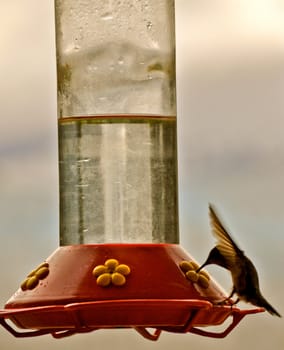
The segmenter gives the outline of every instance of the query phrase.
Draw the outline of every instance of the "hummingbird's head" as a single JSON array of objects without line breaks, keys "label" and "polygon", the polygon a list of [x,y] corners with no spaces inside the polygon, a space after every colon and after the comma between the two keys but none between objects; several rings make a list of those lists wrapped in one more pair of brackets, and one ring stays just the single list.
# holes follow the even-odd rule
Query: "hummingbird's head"
[{"label": "hummingbird's head", "polygon": [[204,266],[211,264],[215,264],[227,269],[228,269],[228,265],[225,258],[220,252],[217,247],[214,247],[210,252],[207,259],[206,260],[197,270],[198,273]]}]

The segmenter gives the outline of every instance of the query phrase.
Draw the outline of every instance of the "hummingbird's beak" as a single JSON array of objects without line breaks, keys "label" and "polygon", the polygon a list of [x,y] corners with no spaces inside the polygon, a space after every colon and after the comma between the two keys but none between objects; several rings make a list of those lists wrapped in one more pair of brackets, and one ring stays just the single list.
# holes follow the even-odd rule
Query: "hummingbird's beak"
[{"label": "hummingbird's beak", "polygon": [[200,266],[196,271],[196,273],[200,272],[201,269],[202,271],[202,269],[206,264],[206,262]]}]

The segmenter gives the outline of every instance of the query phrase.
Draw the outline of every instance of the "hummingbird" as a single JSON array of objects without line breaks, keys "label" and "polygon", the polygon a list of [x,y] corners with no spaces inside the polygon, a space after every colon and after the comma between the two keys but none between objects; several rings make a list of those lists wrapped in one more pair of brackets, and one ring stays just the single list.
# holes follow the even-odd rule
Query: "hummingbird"
[{"label": "hummingbird", "polygon": [[237,299],[233,304],[237,303],[241,300],[266,309],[270,314],[282,317],[268,302],[262,295],[260,291],[258,274],[255,267],[251,261],[238,246],[229,234],[221,222],[213,208],[212,205],[209,205],[209,216],[213,234],[217,239],[216,245],[210,252],[206,261],[195,271],[198,272],[207,265],[212,264],[218,265],[230,271],[232,276],[233,286],[231,293],[228,298],[225,299],[224,302],[230,299],[235,294],[237,294]]}]

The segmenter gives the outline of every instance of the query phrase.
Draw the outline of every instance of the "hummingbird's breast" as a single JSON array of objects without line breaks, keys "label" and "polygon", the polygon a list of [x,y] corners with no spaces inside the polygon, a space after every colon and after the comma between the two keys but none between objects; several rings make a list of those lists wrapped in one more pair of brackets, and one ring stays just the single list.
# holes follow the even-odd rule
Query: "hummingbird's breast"
[{"label": "hummingbird's breast", "polygon": [[235,290],[239,297],[242,299],[244,298],[246,294],[247,282],[247,276],[246,271],[245,271],[241,269],[237,266],[230,272],[232,273],[232,277]]},{"label": "hummingbird's breast", "polygon": [[259,286],[257,273],[255,268],[248,258],[244,257],[237,262],[232,270],[232,276],[235,290],[241,300],[248,302],[252,302],[259,293]]}]

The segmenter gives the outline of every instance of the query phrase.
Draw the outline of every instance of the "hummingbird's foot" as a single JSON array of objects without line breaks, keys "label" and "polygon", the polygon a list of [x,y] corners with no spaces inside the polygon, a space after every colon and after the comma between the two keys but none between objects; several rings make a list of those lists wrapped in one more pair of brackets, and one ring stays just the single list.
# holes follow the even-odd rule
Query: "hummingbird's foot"
[{"label": "hummingbird's foot", "polygon": [[235,301],[233,301],[232,305],[231,303],[232,306],[237,304],[240,300],[238,297]]},{"label": "hummingbird's foot", "polygon": [[228,298],[225,299],[220,301],[215,302],[214,304],[217,305],[231,305],[230,299],[226,299]]},{"label": "hummingbird's foot", "polygon": [[217,302],[214,304],[219,305],[228,305],[232,307],[239,302],[239,298],[237,299],[235,300],[237,301],[232,300],[231,297],[229,297],[225,299]]}]

